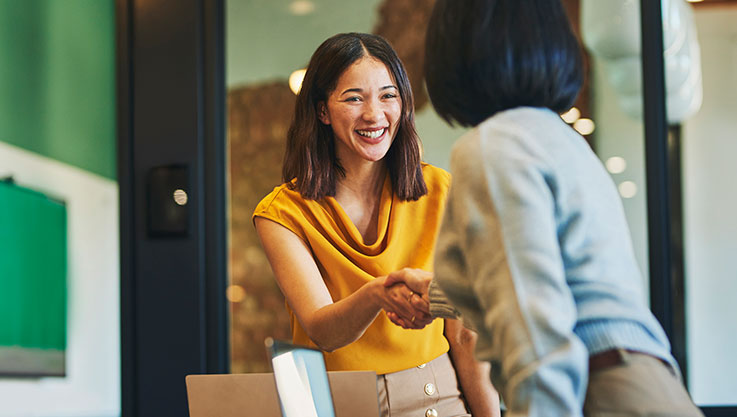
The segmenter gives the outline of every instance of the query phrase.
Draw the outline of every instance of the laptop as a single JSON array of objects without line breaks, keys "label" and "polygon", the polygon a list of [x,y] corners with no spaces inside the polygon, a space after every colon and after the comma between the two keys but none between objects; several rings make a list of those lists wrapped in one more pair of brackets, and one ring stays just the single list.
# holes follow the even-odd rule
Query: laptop
[{"label": "laptop", "polygon": [[[277,376],[271,373],[252,373],[248,374],[187,375],[186,380],[190,417],[241,417],[248,416],[271,417],[288,417],[281,412],[280,396],[277,392]],[[375,371],[332,371],[327,373],[328,385],[316,382],[307,377],[312,398],[324,402],[329,398],[335,417],[379,417],[378,400]],[[324,359],[321,352],[313,349],[291,345],[285,342],[280,341],[273,347],[275,352],[288,352],[291,346],[298,351],[291,354],[302,358],[305,371],[314,372],[316,361],[322,363],[322,368],[314,377],[316,381],[320,380],[319,373],[324,373]],[[292,374],[297,366],[289,365],[287,373]],[[295,382],[303,383],[298,370]],[[303,349],[317,352],[319,357],[312,354],[307,354]],[[284,391],[285,401],[293,396]],[[314,406],[305,409],[316,412],[318,407]],[[326,397],[325,390],[331,395]],[[273,348],[268,347],[270,354]],[[280,364],[285,359],[279,359]],[[302,401],[306,397],[302,394]]]}]

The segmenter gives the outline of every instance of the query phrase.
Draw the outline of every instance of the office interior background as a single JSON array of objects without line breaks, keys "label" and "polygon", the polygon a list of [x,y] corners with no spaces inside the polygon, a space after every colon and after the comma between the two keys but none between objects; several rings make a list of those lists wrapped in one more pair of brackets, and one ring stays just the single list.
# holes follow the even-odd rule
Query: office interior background
[{"label": "office interior background", "polygon": [[[36,192],[62,204],[65,210],[65,287],[51,291],[43,285],[23,290],[8,285],[10,256],[0,258],[0,416],[89,417],[187,415],[184,376],[192,373],[269,372],[263,338],[289,339],[289,319],[250,219],[253,208],[280,180],[281,158],[300,74],[318,44],[335,33],[350,31],[380,33],[394,45],[408,69],[417,101],[416,122],[426,161],[447,169],[449,150],[463,129],[449,127],[435,114],[423,89],[421,72],[424,30],[433,0],[0,0],[0,179],[13,177],[2,184]],[[658,10],[662,12],[664,131],[668,172],[666,220],[654,207],[649,154],[647,128],[657,117],[641,106],[651,84],[642,75],[642,60],[653,58],[638,47],[649,34],[640,31],[640,4],[634,1],[564,0],[586,52],[587,83],[574,109],[562,117],[583,134],[609,171],[622,197],[649,300],[667,299],[664,316],[693,400],[710,415],[737,415],[737,307],[733,300],[737,290],[737,186],[737,23],[737,1],[661,1]],[[62,342],[53,348],[61,352],[61,372],[23,371],[9,365],[18,347],[8,329],[19,327],[12,294],[21,294],[39,307],[60,296],[64,319]],[[156,170],[178,173],[180,221],[157,228],[150,216],[157,203],[150,189]],[[668,245],[666,279],[653,263],[653,224],[665,221]],[[11,253],[15,243],[0,229],[0,252]],[[0,227],[14,224],[8,215],[0,192]],[[33,262],[44,264],[44,254],[32,254]],[[46,348],[30,342],[25,352]]]}]

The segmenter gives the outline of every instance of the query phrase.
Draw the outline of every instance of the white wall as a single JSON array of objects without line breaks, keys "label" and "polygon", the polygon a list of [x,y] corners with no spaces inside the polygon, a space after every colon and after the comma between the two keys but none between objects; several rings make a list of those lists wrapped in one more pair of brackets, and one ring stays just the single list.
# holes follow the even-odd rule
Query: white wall
[{"label": "white wall", "polygon": [[226,67],[227,88],[231,88],[250,83],[257,83],[274,80],[287,80],[292,71],[306,67],[313,52],[328,37],[341,32],[370,32],[376,20],[376,8],[381,0],[312,0],[313,11],[303,15],[297,15],[290,11],[290,5],[296,2],[292,0],[227,0]]},{"label": "white wall", "polygon": [[0,142],[0,177],[12,174],[19,185],[37,190],[64,200],[67,204],[68,222],[68,279],[67,376],[62,378],[14,379],[0,378],[0,417],[111,417],[120,415],[120,373],[119,276],[118,187],[116,182],[63,163],[43,157],[10,145]]},{"label": "white wall", "polygon": [[701,47],[704,87],[704,100],[702,110],[684,124],[682,148],[683,158],[687,317],[690,387],[694,400],[699,404],[737,404],[737,269],[737,121],[737,7],[706,7],[696,9],[695,15]]}]

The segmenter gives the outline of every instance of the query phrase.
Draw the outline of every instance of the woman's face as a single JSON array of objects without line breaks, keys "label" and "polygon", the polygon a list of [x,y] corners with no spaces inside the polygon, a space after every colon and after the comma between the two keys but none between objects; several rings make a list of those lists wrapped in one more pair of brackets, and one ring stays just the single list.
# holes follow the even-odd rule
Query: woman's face
[{"label": "woman's face", "polygon": [[379,161],[385,156],[396,134],[401,116],[402,103],[397,84],[385,64],[371,56],[366,56],[351,64],[339,78],[335,89],[329,95],[326,102],[320,104],[320,120],[325,124],[331,126],[336,140],[336,154],[344,166],[357,157],[369,161]]}]

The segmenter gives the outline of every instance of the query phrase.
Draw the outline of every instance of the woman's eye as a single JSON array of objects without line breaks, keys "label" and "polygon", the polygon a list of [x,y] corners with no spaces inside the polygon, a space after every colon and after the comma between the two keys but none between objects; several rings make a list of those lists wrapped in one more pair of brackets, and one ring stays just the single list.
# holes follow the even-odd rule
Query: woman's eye
[{"label": "woman's eye", "polygon": [[393,93],[388,93],[382,96],[384,97],[382,98],[387,99],[392,99],[397,97],[397,95]]},{"label": "woman's eye", "polygon": [[352,97],[350,97],[344,100],[347,102],[356,102],[360,101],[360,98],[356,96]]}]

